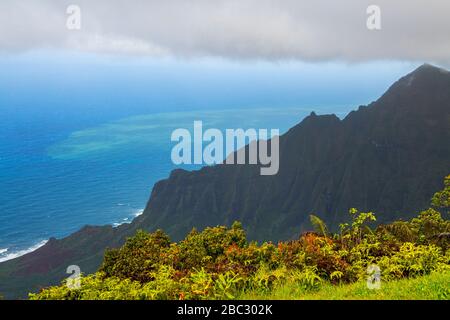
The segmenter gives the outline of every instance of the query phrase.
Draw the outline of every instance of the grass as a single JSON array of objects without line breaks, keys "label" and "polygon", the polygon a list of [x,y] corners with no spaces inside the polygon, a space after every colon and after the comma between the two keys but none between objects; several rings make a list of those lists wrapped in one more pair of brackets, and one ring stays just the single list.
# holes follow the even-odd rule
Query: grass
[{"label": "grass", "polygon": [[338,285],[324,284],[318,289],[313,291],[304,289],[300,286],[294,283],[287,283],[281,286],[274,288],[269,292],[248,291],[237,298],[252,300],[256,299],[283,300],[303,299],[306,300],[450,300],[450,271],[441,273],[433,273],[433,274],[411,279],[404,279],[396,281],[382,282],[380,289],[368,289],[366,283],[361,281],[356,283],[344,285]]}]

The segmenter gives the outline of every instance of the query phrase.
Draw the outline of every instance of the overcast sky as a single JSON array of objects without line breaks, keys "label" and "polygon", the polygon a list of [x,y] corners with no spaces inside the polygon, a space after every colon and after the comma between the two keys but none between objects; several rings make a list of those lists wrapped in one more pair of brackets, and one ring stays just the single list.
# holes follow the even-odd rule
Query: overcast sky
[{"label": "overcast sky", "polygon": [[[424,61],[450,66],[450,0],[342,0],[338,1],[322,0],[159,0],[20,0],[0,0],[0,52],[12,53],[41,49],[60,49],[115,54],[133,54],[153,56],[198,57],[221,57],[242,60],[250,59],[320,61],[335,60],[347,62],[361,62],[384,59],[393,60]],[[367,15],[366,10],[369,4],[377,4],[381,9],[381,30],[368,30],[366,26]],[[81,30],[70,30],[66,28],[67,15],[66,10],[69,4],[79,5],[81,12]]]}]

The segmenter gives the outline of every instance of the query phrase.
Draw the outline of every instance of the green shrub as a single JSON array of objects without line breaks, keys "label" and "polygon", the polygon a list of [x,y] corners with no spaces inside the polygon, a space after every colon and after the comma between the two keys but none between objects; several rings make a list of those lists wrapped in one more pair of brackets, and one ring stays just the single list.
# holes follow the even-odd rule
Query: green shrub
[{"label": "green shrub", "polygon": [[407,242],[403,244],[398,252],[396,252],[391,256],[385,256],[378,259],[376,263],[380,268],[385,279],[399,278],[420,276],[429,274],[433,271],[442,271],[447,269],[450,267],[449,262],[445,255],[443,255],[441,248],[434,245],[415,245],[417,244]]},{"label": "green shrub", "polygon": [[123,247],[119,249],[106,250],[104,261],[99,271],[105,274],[106,277],[117,277],[123,279],[129,279],[139,281],[143,283],[153,280],[153,271],[159,268],[161,262],[161,253],[165,250],[170,247],[170,239],[163,231],[159,230],[150,234],[140,230],[135,236],[128,239]]}]

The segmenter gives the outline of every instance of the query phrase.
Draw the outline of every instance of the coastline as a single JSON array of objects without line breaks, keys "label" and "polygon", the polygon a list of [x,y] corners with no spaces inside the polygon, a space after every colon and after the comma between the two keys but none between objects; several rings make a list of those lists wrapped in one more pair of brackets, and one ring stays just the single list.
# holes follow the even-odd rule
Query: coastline
[{"label": "coastline", "polygon": [[[44,240],[41,240],[36,243],[28,248],[9,252],[10,248],[0,248],[0,263],[2,263],[22,256],[37,250],[46,244],[50,240],[48,239]],[[110,223],[114,228],[119,226],[123,224],[128,224],[132,222],[135,218],[143,214],[144,209],[138,209],[133,213],[131,217],[123,218],[120,222]]]},{"label": "coastline", "polygon": [[9,253],[8,254],[9,248],[5,248],[0,250],[0,263],[20,257],[24,255],[32,252],[40,248],[45,245],[48,241],[48,239],[46,240],[42,240],[30,247],[26,249],[15,251],[13,251]]}]

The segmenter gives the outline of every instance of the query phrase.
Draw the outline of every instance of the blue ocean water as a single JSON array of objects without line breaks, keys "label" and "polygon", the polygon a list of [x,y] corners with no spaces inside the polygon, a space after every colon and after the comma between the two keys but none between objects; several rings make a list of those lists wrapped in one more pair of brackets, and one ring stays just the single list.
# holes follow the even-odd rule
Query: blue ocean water
[{"label": "blue ocean water", "polygon": [[[10,259],[37,248],[51,237],[63,237],[87,224],[94,225],[129,223],[137,215],[141,213],[149,197],[153,183],[167,176],[174,167],[170,158],[171,150],[175,143],[170,141],[171,132],[177,128],[185,128],[192,131],[194,120],[202,120],[205,129],[211,127],[223,130],[227,128],[277,128],[284,132],[297,123],[313,109],[305,108],[261,109],[200,111],[156,113],[125,117],[113,121],[97,118],[95,123],[87,123],[73,117],[56,117],[44,114],[37,115],[18,114],[0,119],[0,261]],[[198,167],[185,166],[186,170]]]}]

